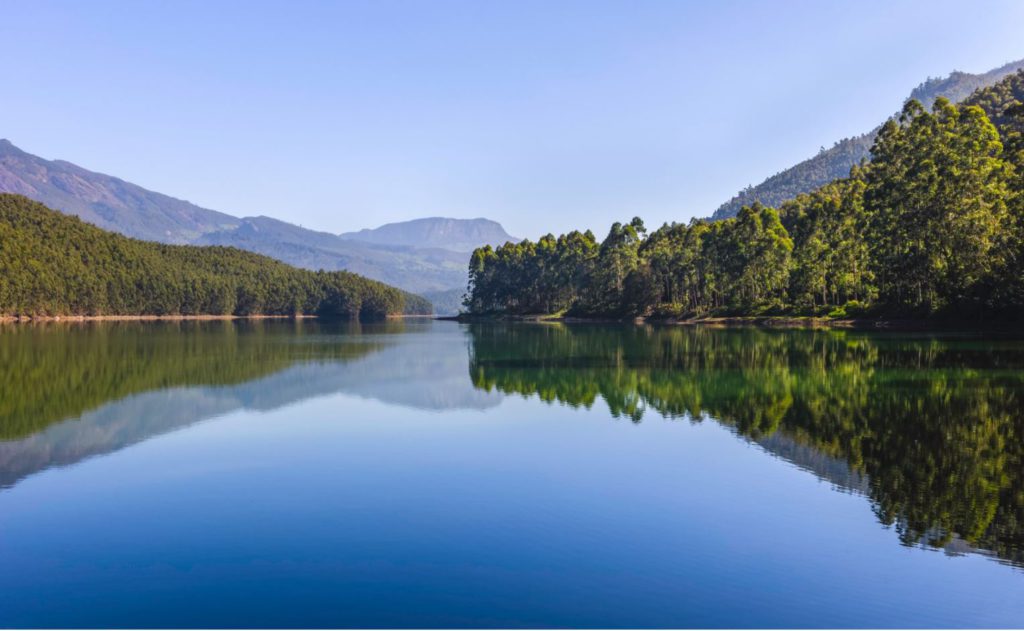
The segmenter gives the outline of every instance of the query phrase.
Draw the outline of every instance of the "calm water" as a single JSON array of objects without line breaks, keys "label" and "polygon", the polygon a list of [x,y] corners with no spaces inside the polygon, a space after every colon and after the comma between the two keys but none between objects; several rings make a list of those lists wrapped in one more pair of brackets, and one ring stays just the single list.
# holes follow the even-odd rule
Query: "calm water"
[{"label": "calm water", "polygon": [[300,626],[411,627],[1024,626],[1024,340],[957,335],[537,325],[468,325],[426,322],[355,325],[214,323],[0,327],[0,626]]}]

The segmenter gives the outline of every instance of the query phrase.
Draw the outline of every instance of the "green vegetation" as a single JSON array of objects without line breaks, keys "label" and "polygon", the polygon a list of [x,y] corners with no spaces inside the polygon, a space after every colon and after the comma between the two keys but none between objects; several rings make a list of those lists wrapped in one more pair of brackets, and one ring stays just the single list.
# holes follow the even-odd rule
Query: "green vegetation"
[{"label": "green vegetation", "polygon": [[940,97],[928,112],[916,101],[909,101],[898,119],[887,122],[879,131],[872,150],[873,160],[840,179],[773,209],[756,203],[742,208],[734,219],[666,225],[648,235],[641,219],[615,225],[600,244],[589,231],[475,250],[471,259],[469,293],[465,305],[472,314],[521,314],[554,313],[594,317],[752,315],[781,314],[847,317],[866,315],[917,317],[1018,317],[1024,314],[1024,152],[1020,135],[1024,125],[1024,71],[973,97],[978,103],[958,107]]},{"label": "green vegetation", "polygon": [[[833,147],[821,150],[816,156],[773,175],[760,184],[747,187],[715,211],[711,219],[718,220],[735,217],[743,206],[752,205],[756,202],[777,207],[801,194],[809,193],[836,179],[845,177],[853,167],[870,157],[870,150],[881,127],[880,126],[868,133],[836,142]],[[1009,63],[983,74],[955,72],[944,78],[930,78],[913,90],[908,100],[918,100],[928,109],[941,96],[957,104],[976,91],[994,84],[1024,66],[1024,60]]]},{"label": "green vegetation", "polygon": [[614,327],[587,325],[490,323],[471,325],[471,377],[476,387],[589,408],[602,398],[615,417],[640,422],[649,413],[698,423],[710,418],[757,442],[778,436],[812,448],[819,455],[799,465],[815,471],[836,474],[828,459],[838,459],[866,479],[866,492],[881,523],[894,526],[903,543],[943,546],[956,536],[1018,565],[1024,563],[1024,344],[1020,340],[880,334],[827,330],[712,329],[704,327]]},{"label": "green vegetation", "polygon": [[17,195],[0,194],[0,315],[21,316],[88,315],[290,315],[305,314],[349,318],[377,318],[400,313],[431,313],[428,301],[348,272],[313,272],[301,270],[272,259],[233,248],[167,245],[140,241],[110,233]]}]

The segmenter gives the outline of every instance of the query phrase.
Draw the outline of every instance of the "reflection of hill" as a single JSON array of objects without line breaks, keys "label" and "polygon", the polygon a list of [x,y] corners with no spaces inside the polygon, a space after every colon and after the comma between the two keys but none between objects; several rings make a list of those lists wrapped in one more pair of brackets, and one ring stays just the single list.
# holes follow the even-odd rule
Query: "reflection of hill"
[{"label": "reflection of hill", "polygon": [[799,442],[782,432],[776,432],[768,436],[761,437],[753,441],[768,453],[801,469],[812,473],[820,479],[831,484],[834,489],[845,492],[867,495],[869,490],[869,481],[865,475],[852,468],[848,462],[840,458],[832,457],[809,445]]},{"label": "reflection of hill", "polygon": [[1024,565],[1024,343],[1008,340],[891,336],[829,331],[708,330],[699,328],[511,327],[473,327],[470,376],[480,389],[536,395],[543,400],[588,406],[603,398],[615,416],[639,422],[650,409],[668,418],[714,418],[777,455],[844,489],[867,494],[881,523],[894,526],[903,543],[960,549],[974,546],[994,552],[1003,560]]},{"label": "reflection of hill", "polygon": [[113,401],[148,390],[191,385],[226,385],[242,383],[280,370],[297,362],[319,359],[352,359],[376,350],[382,344],[358,338],[338,338],[331,344],[318,343],[314,334],[325,331],[358,330],[358,325],[330,327],[301,322],[214,322],[149,323],[125,322],[84,325],[8,326],[0,330],[0,381],[4,394],[0,402],[0,438],[10,439],[34,433],[50,425]]},{"label": "reflection of hill", "polygon": [[[22,437],[0,442],[0,486],[9,486],[39,470],[75,463],[93,455],[112,452],[160,434],[239,409],[269,410],[314,397],[340,392],[423,409],[481,408],[496,404],[500,396],[479,392],[465,378],[467,362],[466,337],[457,329],[426,333],[431,323],[359,325],[321,325],[313,323],[217,323],[101,325],[96,327],[12,328],[0,332],[0,349],[11,364],[0,371],[0,379],[11,379],[15,374],[27,380],[23,389],[3,403],[3,434]],[[59,371],[61,357],[68,357],[67,372]],[[27,363],[33,357],[39,362],[34,369]],[[34,370],[31,382],[25,373]]]}]

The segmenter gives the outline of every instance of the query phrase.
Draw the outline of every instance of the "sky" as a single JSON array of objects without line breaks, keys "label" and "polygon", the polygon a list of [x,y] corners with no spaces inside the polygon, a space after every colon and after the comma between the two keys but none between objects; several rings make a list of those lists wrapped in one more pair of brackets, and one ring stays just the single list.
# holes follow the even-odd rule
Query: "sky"
[{"label": "sky", "polygon": [[954,70],[982,72],[1024,56],[1024,1],[711,1],[358,1],[342,2],[178,1],[70,2],[0,0],[0,56],[3,60],[0,135],[30,153],[63,160],[236,216],[267,215],[319,230],[341,232],[425,216],[490,217],[521,238],[588,228],[603,237],[611,223],[640,215],[650,227],[707,216],[732,195],[844,138],[866,132],[895,112],[915,85]]}]

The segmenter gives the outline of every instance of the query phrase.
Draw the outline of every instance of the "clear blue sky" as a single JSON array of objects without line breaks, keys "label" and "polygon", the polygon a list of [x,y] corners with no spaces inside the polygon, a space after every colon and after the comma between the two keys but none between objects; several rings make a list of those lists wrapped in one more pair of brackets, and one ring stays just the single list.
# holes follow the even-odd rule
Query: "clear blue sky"
[{"label": "clear blue sky", "polygon": [[45,158],[60,158],[237,216],[263,214],[334,232],[423,216],[491,217],[522,237],[589,226],[602,236],[613,221],[640,214],[650,226],[707,215],[731,195],[841,138],[867,131],[895,111],[915,84],[955,69],[980,72],[1024,56],[1024,2],[901,1],[621,2],[580,1],[354,2],[63,2],[0,0],[4,91],[0,101],[0,136]]}]

